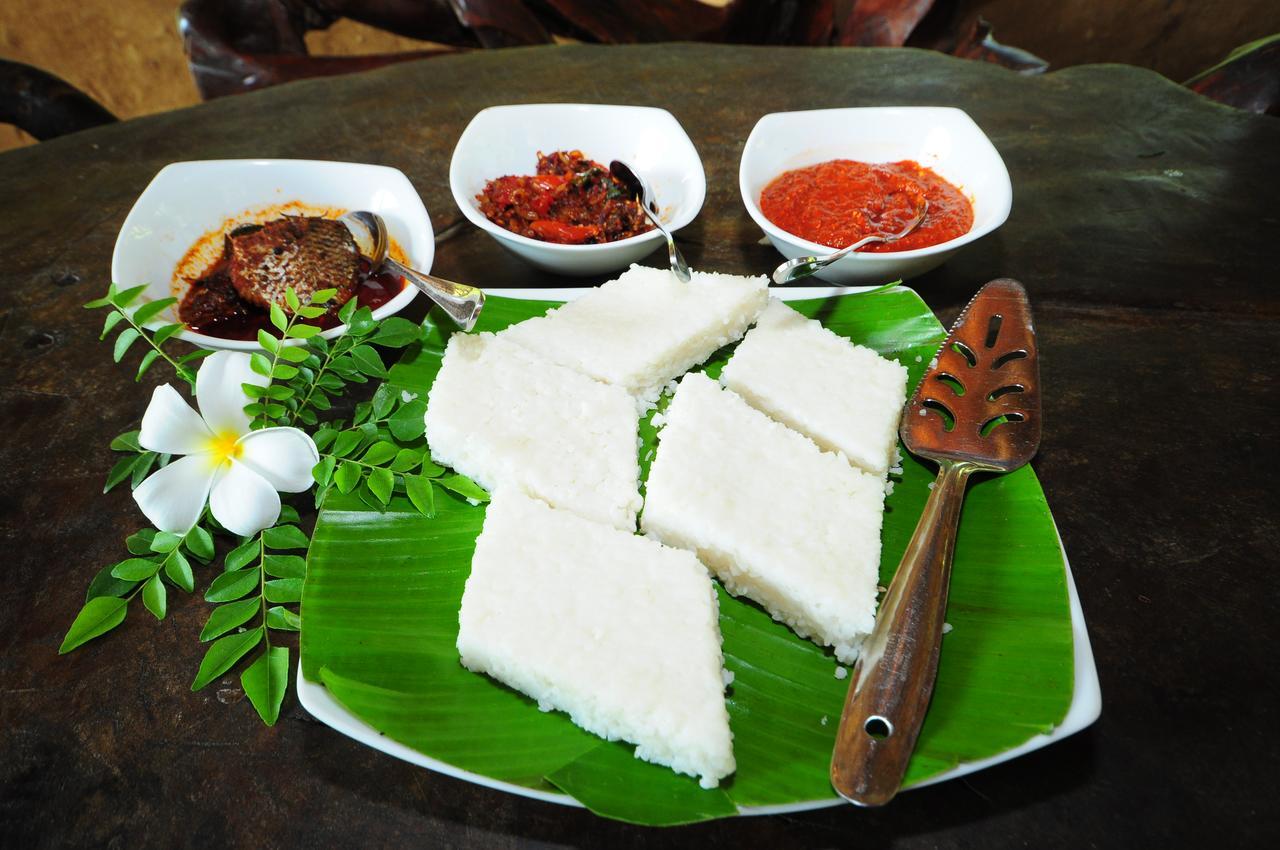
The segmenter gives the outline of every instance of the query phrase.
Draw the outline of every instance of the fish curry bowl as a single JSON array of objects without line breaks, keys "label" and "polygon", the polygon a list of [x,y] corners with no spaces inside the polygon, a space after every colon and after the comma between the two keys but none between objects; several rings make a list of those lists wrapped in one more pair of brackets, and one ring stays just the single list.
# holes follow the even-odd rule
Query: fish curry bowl
[{"label": "fish curry bowl", "polygon": [[[112,257],[112,280],[120,290],[145,284],[140,303],[176,296],[180,301],[147,322],[151,328],[182,321],[178,308],[197,280],[210,275],[222,258],[228,234],[245,225],[259,225],[287,217],[335,219],[350,211],[365,210],[379,214],[387,223],[392,256],[415,269],[429,271],[434,257],[433,231],[426,209],[409,180],[397,169],[377,165],[323,161],[258,159],[194,161],[169,164],[158,173],[136,201],[119,232]],[[265,326],[265,306],[261,315],[215,328],[186,322],[177,337],[204,348],[257,351],[256,326]],[[361,260],[356,295],[380,319],[400,311],[416,295],[416,289],[391,275],[373,274]],[[330,338],[342,334],[345,324],[326,328],[321,335]],[[322,236],[340,226],[326,222]]]},{"label": "fish curry bowl", "polygon": [[[783,175],[808,176],[809,168],[825,165],[867,166],[878,171],[903,169],[922,174],[933,187],[925,190],[930,203],[924,220],[904,245],[870,246],[846,256],[816,273],[818,277],[839,285],[878,285],[922,275],[941,264],[960,248],[999,228],[1011,213],[1012,189],[1008,172],[995,146],[966,112],[950,107],[870,107],[829,109],[767,114],[759,120],[746,141],[740,162],[739,183],[744,207],[777,250],[787,259],[830,254],[861,236],[838,243],[813,241],[777,224],[764,212],[762,194]],[[935,190],[940,184],[971,211],[971,223],[942,237],[938,242],[917,239],[943,209]],[[881,232],[897,232],[899,228],[891,225]],[[827,192],[842,188],[829,182]]]}]

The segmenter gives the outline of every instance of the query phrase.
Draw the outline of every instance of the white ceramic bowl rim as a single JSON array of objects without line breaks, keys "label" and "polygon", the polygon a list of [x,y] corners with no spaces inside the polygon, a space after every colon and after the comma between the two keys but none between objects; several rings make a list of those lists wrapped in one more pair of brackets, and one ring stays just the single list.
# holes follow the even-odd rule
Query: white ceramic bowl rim
[{"label": "white ceramic bowl rim", "polygon": [[[1011,207],[1011,200],[983,225],[973,227],[966,233],[935,245],[903,251],[873,252],[855,252],[845,257],[841,262],[859,262],[870,263],[926,257],[959,248],[995,230],[1003,224]],[[809,240],[775,225],[761,211],[753,192],[748,192],[740,170],[740,193],[751,217],[768,235],[786,241],[810,251],[818,257],[840,249]],[[769,113],[760,118],[752,132],[767,122],[781,120],[785,117],[823,113],[848,113],[862,110],[899,111],[947,111],[960,114],[971,123],[990,147],[995,157],[1003,162],[994,146],[968,114],[963,110],[953,107],[901,106],[897,107],[860,107],[824,109]],[[743,159],[748,155],[749,148],[744,148]]]}]

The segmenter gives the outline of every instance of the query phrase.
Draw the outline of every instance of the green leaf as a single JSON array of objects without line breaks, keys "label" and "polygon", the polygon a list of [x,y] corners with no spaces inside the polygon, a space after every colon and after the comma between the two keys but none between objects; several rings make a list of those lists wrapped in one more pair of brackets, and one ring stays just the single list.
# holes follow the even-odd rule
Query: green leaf
[{"label": "green leaf", "polygon": [[152,335],[153,341],[156,346],[161,346],[167,341],[183,329],[184,325],[180,323],[173,323],[161,327],[155,330]]},{"label": "green leaf", "polygon": [[312,474],[313,480],[321,487],[328,485],[333,475],[336,464],[336,459],[331,456],[324,458],[312,468]]},{"label": "green leaf", "polygon": [[[308,339],[321,333],[322,329],[318,326],[299,323],[292,326],[288,333],[289,338],[304,339]],[[306,359],[308,353],[306,349],[302,348],[296,349],[304,355],[295,362],[301,362]]]},{"label": "green leaf", "polygon": [[296,524],[300,522],[300,516],[296,508],[288,504],[281,504],[280,513],[276,524]]},{"label": "green leaf", "polygon": [[355,431],[343,431],[338,435],[331,452],[334,456],[343,457],[349,456],[356,447],[363,441],[363,435]]},{"label": "green leaf", "polygon": [[113,358],[116,363],[120,362],[134,342],[139,338],[140,334],[137,329],[130,327],[122,331],[117,337],[114,346]]},{"label": "green leaf", "polygon": [[297,368],[285,362],[277,362],[272,371],[272,378],[283,380],[288,380],[296,376],[299,373]]},{"label": "green leaf", "polygon": [[262,388],[264,396],[277,400],[285,400],[295,395],[295,390],[290,386],[278,384],[273,384],[266,387]]},{"label": "green leaf", "polygon": [[327,425],[315,431],[313,435],[313,441],[319,451],[324,451],[333,441],[339,432],[334,428]]},{"label": "green leaf", "polygon": [[372,377],[381,378],[387,378],[387,371],[380,356],[375,349],[367,345],[361,345],[352,350],[351,356],[357,369],[361,372]]},{"label": "green leaf", "polygon": [[82,305],[83,309],[96,309],[110,305],[111,301],[110,296],[101,298],[94,299]]},{"label": "green leaf", "polygon": [[91,599],[104,596],[121,597],[133,590],[137,583],[136,581],[128,581],[117,578],[111,573],[115,565],[108,565],[99,571],[90,584],[86,594],[86,602]]},{"label": "green leaf", "polygon": [[296,311],[301,307],[301,303],[297,295],[296,290],[291,286],[287,286],[285,292],[285,300],[287,305],[291,311]]},{"label": "green leaf", "polygon": [[59,649],[59,654],[64,654],[120,625],[126,618],[127,600],[108,596],[100,596],[88,600],[74,620]]},{"label": "green leaf", "polygon": [[266,356],[259,352],[256,352],[251,355],[250,365],[253,372],[265,377],[271,377],[271,362]]},{"label": "green leaf", "polygon": [[135,582],[148,578],[155,574],[160,569],[160,561],[143,558],[131,558],[117,564],[111,569],[111,576],[124,581]]},{"label": "green leaf", "polygon": [[376,334],[372,337],[371,341],[377,344],[395,348],[402,347],[420,338],[422,334],[422,326],[400,317],[390,317],[383,319]]},{"label": "green leaf", "polygon": [[218,603],[239,599],[249,593],[258,589],[261,578],[259,570],[255,567],[223,573],[215,578],[206,592],[204,597],[206,601]]},{"label": "green leaf", "polygon": [[[280,306],[276,303],[272,302],[269,307],[269,318],[272,325],[279,330],[283,332],[288,325],[288,319]],[[273,351],[275,349],[267,349]]]},{"label": "green leaf", "polygon": [[147,302],[136,309],[133,315],[134,322],[139,325],[144,325],[163,311],[178,301],[177,297],[169,297]]},{"label": "green leaf", "polygon": [[187,364],[206,357],[214,353],[213,349],[197,349],[178,358],[177,362],[180,364]]},{"label": "green leaf", "polygon": [[307,549],[310,543],[309,539],[298,527],[290,525],[284,525],[266,529],[263,533],[263,540],[267,548],[278,550]]},{"label": "green leaf", "polygon": [[436,483],[442,487],[455,493],[466,499],[486,503],[489,499],[489,493],[482,488],[468,477],[455,473],[436,479]]},{"label": "green leaf", "polygon": [[423,458],[423,451],[412,449],[400,449],[389,466],[392,471],[402,473],[410,471],[420,464]]},{"label": "green leaf", "polygon": [[301,623],[299,616],[284,606],[277,605],[268,609],[266,621],[269,628],[284,631],[299,631]]},{"label": "green leaf", "polygon": [[375,391],[370,401],[373,419],[381,420],[388,414],[395,404],[400,392],[387,383],[382,383]]},{"label": "green leaf", "polygon": [[434,495],[434,489],[430,479],[423,476],[417,476],[405,475],[404,482],[407,496],[418,511],[428,518],[434,518],[436,514]]},{"label": "green leaf", "polygon": [[162,620],[166,617],[167,605],[167,592],[164,584],[158,574],[149,579],[141,592],[144,605],[158,620]]},{"label": "green leaf", "polygon": [[145,452],[139,455],[130,472],[131,488],[136,488],[146,476],[159,458],[158,454],[151,452]]},{"label": "green leaf", "polygon": [[377,323],[372,317],[372,312],[370,308],[366,307],[358,307],[351,316],[349,334],[353,336],[364,336],[375,329]]},{"label": "green leaf", "polygon": [[367,483],[370,490],[381,504],[385,506],[389,503],[394,486],[394,474],[386,468],[375,468],[369,471]]},{"label": "green leaf", "polygon": [[105,338],[108,334],[118,323],[124,319],[124,314],[117,310],[112,310],[105,318],[101,334],[100,335],[100,340]]},{"label": "green leaf", "polygon": [[261,609],[261,602],[257,597],[226,603],[214,608],[199,636],[199,641],[208,641],[218,637],[247,622]]},{"label": "green leaf", "polygon": [[274,603],[292,603],[300,601],[303,588],[303,580],[299,578],[284,578],[266,581],[265,586],[265,596],[268,601]]},{"label": "green leaf", "polygon": [[381,441],[373,444],[364,454],[360,459],[363,463],[371,465],[380,465],[390,460],[396,456],[399,450],[397,446],[393,443],[388,441]]},{"label": "green leaf", "polygon": [[[279,355],[282,360],[295,364],[301,363],[308,359],[311,355],[306,349],[298,346],[289,346],[281,349]],[[297,330],[301,328],[310,328],[313,326],[303,325],[296,325],[293,330]],[[295,370],[295,375],[297,374],[297,370]]]},{"label": "green leaf", "polygon": [[135,376],[135,382],[139,382],[145,373],[160,356],[160,351],[153,349],[146,352],[141,360]]},{"label": "green leaf", "polygon": [[429,457],[423,459],[421,473],[428,477],[435,478],[444,474],[445,468],[435,463]]},{"label": "green leaf", "polygon": [[307,319],[314,319],[324,315],[327,311],[325,308],[316,306],[303,306],[298,311],[299,315]]},{"label": "green leaf", "polygon": [[257,341],[264,350],[273,355],[277,354],[280,347],[280,341],[270,333],[264,329],[259,329],[257,333]]},{"label": "green leaf", "polygon": [[126,538],[126,547],[131,554],[138,555],[147,555],[152,553],[151,544],[157,533],[153,528],[144,528]]},{"label": "green leaf", "polygon": [[213,539],[209,532],[196,524],[183,539],[189,551],[196,557],[205,562],[211,561],[215,554],[215,547]]},{"label": "green leaf", "polygon": [[260,553],[260,541],[255,537],[244,542],[227,554],[224,563],[224,570],[228,572],[241,570],[257,559]]},{"label": "green leaf", "polygon": [[223,637],[214,642],[206,653],[191,687],[192,691],[198,691],[231,668],[236,662],[256,646],[263,639],[263,627],[257,627],[248,631]]},{"label": "green leaf", "polygon": [[315,305],[322,305],[328,303],[337,293],[337,288],[325,288],[314,291],[309,303]]},{"label": "green leaf", "polygon": [[110,442],[110,449],[114,451],[124,451],[139,452],[143,451],[138,441],[140,431],[134,430],[119,435]]},{"label": "green leaf", "polygon": [[112,299],[112,303],[118,308],[123,308],[127,307],[135,301],[148,287],[145,283],[116,293]]},{"label": "green leaf", "polygon": [[183,536],[170,532],[157,532],[153,538],[151,545],[151,550],[156,553],[167,553],[171,552],[179,546],[183,539]]},{"label": "green leaf", "polygon": [[[338,311],[338,317],[341,322],[349,325],[358,307],[357,299],[353,298],[345,303]],[[348,334],[352,333],[352,329],[348,327]]]},{"label": "green leaf", "polygon": [[425,427],[426,402],[420,399],[416,399],[402,405],[388,421],[388,427],[395,438],[403,442],[411,441],[423,436]]},{"label": "green leaf", "polygon": [[289,651],[285,646],[270,647],[251,664],[241,675],[242,688],[257,712],[267,726],[272,726],[277,722],[288,683]]},{"label": "green leaf", "polygon": [[103,489],[103,493],[107,493],[121,482],[130,476],[134,468],[137,464],[141,456],[124,457],[114,464],[109,472]]},{"label": "green leaf", "polygon": [[304,558],[296,555],[287,555],[271,554],[266,556],[264,563],[267,574],[274,577],[283,578],[304,578],[306,574],[306,562]]},{"label": "green leaf", "polygon": [[344,461],[337,468],[333,476],[333,483],[341,493],[350,493],[358,484],[362,474],[362,468],[353,462]]},{"label": "green leaf", "polygon": [[176,549],[167,556],[164,567],[165,575],[179,587],[190,594],[194,589],[194,576],[189,562],[180,550]]}]

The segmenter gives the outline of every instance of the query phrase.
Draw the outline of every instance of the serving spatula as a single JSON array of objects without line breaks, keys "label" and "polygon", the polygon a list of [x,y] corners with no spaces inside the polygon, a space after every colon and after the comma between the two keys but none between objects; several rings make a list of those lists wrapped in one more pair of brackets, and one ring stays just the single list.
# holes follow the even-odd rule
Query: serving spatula
[{"label": "serving spatula", "polygon": [[1005,473],[1022,466],[1034,456],[1040,441],[1040,394],[1035,334],[1026,291],[1016,280],[1000,278],[985,285],[962,312],[905,408],[899,434],[910,453],[938,462],[939,474],[897,571],[883,599],[874,630],[865,641],[851,681],[837,735],[830,775],[835,791],[854,804],[874,806],[889,802],[899,789],[930,702],[938,666],[955,540],[967,479],[975,472]]}]

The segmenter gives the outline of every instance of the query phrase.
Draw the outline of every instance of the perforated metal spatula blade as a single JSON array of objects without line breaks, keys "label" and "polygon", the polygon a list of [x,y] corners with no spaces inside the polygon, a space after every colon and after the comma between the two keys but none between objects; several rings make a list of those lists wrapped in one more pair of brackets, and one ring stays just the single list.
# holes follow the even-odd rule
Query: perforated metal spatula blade
[{"label": "perforated metal spatula blade", "polygon": [[976,294],[957,319],[936,357],[905,407],[900,433],[909,452],[926,458],[970,463],[990,471],[1010,471],[1028,462],[1038,449],[1041,425],[1038,363],[1034,325],[1026,291],[1019,282],[1007,278],[990,281]]},{"label": "perforated metal spatula blade", "polygon": [[875,628],[863,645],[846,700],[832,757],[831,782],[837,792],[854,804],[872,806],[886,804],[898,791],[931,699],[941,645],[955,538],[967,479],[975,471],[1008,472],[1030,461],[1040,441],[1039,378],[1034,327],[1026,292],[1016,280],[997,279],[984,286],[963,311],[904,409],[900,435],[911,453],[939,462],[939,475],[878,614]]}]

